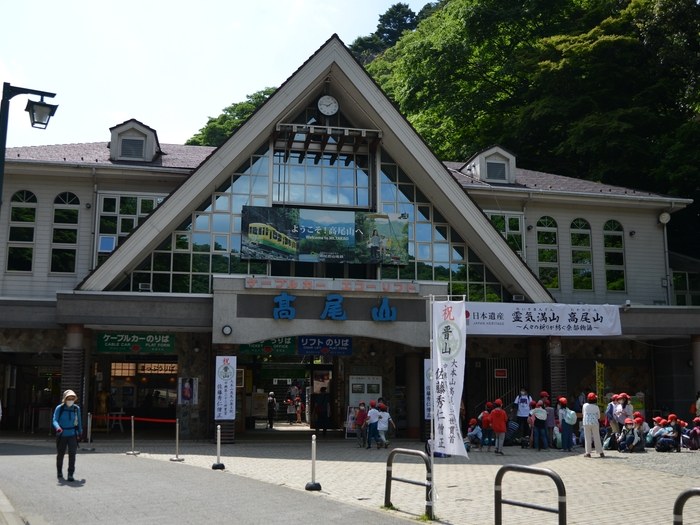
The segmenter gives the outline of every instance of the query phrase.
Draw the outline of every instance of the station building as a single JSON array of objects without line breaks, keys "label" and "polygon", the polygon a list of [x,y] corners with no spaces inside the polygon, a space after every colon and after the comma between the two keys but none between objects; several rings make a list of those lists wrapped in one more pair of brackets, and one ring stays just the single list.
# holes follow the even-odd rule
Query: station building
[{"label": "station building", "polygon": [[618,337],[591,338],[574,326],[568,336],[467,335],[466,411],[473,414],[494,397],[513,398],[521,387],[573,398],[586,389],[631,393],[647,414],[672,410],[683,415],[700,387],[700,272],[697,261],[667,252],[666,223],[692,201],[518,168],[516,153],[495,145],[459,162],[441,162],[335,35],[312,56],[219,148],[160,144],[156,130],[134,118],[113,127],[100,143],[8,148],[0,218],[0,393],[4,415],[1,426],[33,432],[48,427],[49,413],[66,387],[79,392],[85,412],[180,420],[183,437],[211,438],[215,427],[215,357],[237,356],[236,432],[257,432],[256,420],[265,420],[265,395],[273,390],[282,402],[292,387],[298,387],[312,421],[315,397],[324,386],[330,394],[332,427],[343,428],[349,405],[383,396],[405,436],[419,437],[424,426],[424,360],[430,356],[429,299],[449,296],[475,303],[563,304],[618,305],[622,331]]}]

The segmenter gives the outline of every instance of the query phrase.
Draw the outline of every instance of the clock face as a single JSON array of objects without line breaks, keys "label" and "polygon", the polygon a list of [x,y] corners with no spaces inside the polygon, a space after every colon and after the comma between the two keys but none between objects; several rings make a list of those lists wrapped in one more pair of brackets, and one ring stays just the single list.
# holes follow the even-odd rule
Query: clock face
[{"label": "clock face", "polygon": [[329,116],[333,115],[338,112],[339,106],[338,101],[333,97],[329,95],[325,95],[320,97],[318,101],[318,108],[320,112],[324,115]]}]

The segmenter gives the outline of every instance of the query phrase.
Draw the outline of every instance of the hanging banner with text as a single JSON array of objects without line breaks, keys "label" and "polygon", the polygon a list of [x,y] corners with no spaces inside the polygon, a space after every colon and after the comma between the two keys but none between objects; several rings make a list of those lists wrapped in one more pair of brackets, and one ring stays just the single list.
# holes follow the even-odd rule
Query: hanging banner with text
[{"label": "hanging banner with text", "polygon": [[235,420],[236,392],[236,356],[216,356],[215,378],[215,402],[214,407],[215,411],[214,420]]},{"label": "hanging banner with text", "polygon": [[459,423],[459,416],[465,371],[466,341],[466,328],[465,305],[464,301],[434,301],[432,305],[432,354],[433,404],[434,452],[455,455],[467,456]]},{"label": "hanging banner with text", "polygon": [[466,307],[466,329],[470,335],[519,335],[593,337],[621,335],[619,307],[614,305],[565,304],[549,303],[522,304],[518,303],[503,303],[467,302]]}]

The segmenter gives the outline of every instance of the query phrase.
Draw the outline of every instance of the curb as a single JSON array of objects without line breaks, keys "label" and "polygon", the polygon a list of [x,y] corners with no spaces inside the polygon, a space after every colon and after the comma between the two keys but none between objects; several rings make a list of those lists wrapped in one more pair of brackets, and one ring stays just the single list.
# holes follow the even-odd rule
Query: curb
[{"label": "curb", "polygon": [[0,489],[0,525],[26,525],[26,523],[16,512],[10,501],[7,498]]}]

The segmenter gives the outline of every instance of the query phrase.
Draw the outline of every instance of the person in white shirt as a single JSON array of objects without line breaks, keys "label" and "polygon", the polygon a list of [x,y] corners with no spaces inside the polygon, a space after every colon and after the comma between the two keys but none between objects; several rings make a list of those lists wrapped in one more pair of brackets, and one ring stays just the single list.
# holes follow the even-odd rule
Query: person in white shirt
[{"label": "person in white shirt", "polygon": [[516,414],[521,438],[527,440],[530,434],[530,430],[527,421],[530,414],[530,402],[532,401],[532,397],[527,392],[525,388],[521,388],[519,394],[515,399],[513,403],[517,410]]},{"label": "person in white shirt", "polygon": [[597,404],[597,395],[592,392],[587,395],[587,403],[584,404],[582,410],[582,422],[584,431],[585,449],[585,457],[590,458],[591,454],[592,445],[594,445],[596,451],[600,457],[604,457],[601,441],[599,425],[600,415],[600,410]]},{"label": "person in white shirt", "polygon": [[389,430],[389,426],[390,422],[394,429],[396,429],[395,425],[388,410],[386,405],[380,402],[378,406],[379,410],[379,416],[377,426],[380,441],[377,442],[377,448],[381,448],[382,444],[386,449],[390,445],[386,435]]}]

